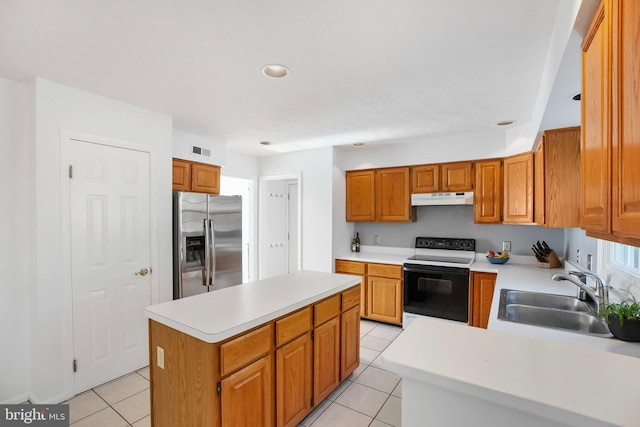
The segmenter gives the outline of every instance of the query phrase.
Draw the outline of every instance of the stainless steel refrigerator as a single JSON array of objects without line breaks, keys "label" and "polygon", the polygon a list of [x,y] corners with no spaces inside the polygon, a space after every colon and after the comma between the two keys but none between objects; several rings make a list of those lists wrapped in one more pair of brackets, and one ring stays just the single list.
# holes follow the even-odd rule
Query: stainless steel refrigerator
[{"label": "stainless steel refrigerator", "polygon": [[176,299],[237,285],[242,283],[242,196],[219,196],[200,193],[174,192],[173,197],[173,295]]}]

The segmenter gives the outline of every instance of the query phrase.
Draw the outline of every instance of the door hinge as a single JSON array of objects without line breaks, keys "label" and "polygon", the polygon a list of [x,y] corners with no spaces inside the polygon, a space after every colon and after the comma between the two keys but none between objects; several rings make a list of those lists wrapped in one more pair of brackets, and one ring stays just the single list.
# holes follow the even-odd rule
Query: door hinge
[{"label": "door hinge", "polygon": [[314,399],[312,396],[311,401],[311,403],[310,401],[312,408],[315,404]]},{"label": "door hinge", "polygon": [[216,385],[216,393],[219,397],[221,394],[221,382],[217,382]]},{"label": "door hinge", "polygon": [[71,165],[69,165],[68,172],[69,178],[72,178],[73,176],[73,166]]},{"label": "door hinge", "polygon": [[311,331],[311,340],[315,339],[314,338],[314,335],[315,331]]},{"label": "door hinge", "polygon": [[77,372],[77,361],[75,358],[73,361],[73,371],[74,373]]}]

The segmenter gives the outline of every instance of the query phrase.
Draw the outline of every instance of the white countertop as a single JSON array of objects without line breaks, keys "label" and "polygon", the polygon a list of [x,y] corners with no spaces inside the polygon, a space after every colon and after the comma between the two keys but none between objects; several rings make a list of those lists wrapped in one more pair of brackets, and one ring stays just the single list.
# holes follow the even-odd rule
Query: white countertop
[{"label": "white countertop", "polygon": [[589,420],[623,426],[637,426],[640,419],[640,381],[636,381],[640,368],[640,359],[531,337],[515,335],[499,331],[468,327],[461,323],[432,318],[417,318],[382,354],[382,364],[384,368],[402,375],[495,403],[530,412],[551,411],[554,419],[573,425],[594,425]]},{"label": "white countertop", "polygon": [[360,279],[356,276],[310,271],[299,271],[293,273],[248,283],[203,294],[150,306],[145,309],[146,316],[151,319],[206,342],[211,343],[219,342],[257,326],[356,285],[360,283]]}]

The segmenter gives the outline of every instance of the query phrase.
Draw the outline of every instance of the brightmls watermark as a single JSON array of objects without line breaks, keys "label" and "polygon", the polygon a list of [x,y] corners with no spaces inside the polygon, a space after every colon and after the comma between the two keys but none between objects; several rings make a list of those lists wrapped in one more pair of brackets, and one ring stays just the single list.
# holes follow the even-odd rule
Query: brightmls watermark
[{"label": "brightmls watermark", "polygon": [[0,427],[30,426],[43,427],[69,427],[69,404],[48,405],[9,404],[11,405],[0,405]]}]

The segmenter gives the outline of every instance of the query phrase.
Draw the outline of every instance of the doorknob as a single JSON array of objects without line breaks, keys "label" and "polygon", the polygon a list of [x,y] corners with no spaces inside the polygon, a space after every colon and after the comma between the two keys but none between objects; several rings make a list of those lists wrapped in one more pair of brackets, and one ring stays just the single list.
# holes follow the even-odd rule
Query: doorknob
[{"label": "doorknob", "polygon": [[146,276],[149,272],[150,271],[146,268],[142,268],[140,271],[135,273],[135,275]]}]

